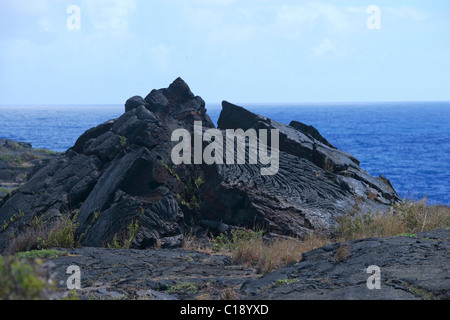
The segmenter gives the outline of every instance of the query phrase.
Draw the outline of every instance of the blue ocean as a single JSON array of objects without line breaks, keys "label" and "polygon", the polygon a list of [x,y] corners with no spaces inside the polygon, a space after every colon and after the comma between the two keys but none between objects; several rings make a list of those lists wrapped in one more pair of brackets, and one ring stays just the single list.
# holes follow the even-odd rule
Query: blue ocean
[{"label": "blue ocean", "polygon": [[[382,174],[388,178],[401,197],[417,200],[427,197],[429,203],[438,203],[450,205],[450,102],[410,102],[404,103],[349,103],[311,104],[241,104],[247,109],[277,121],[288,124],[294,120],[316,127],[327,140],[340,149],[353,155],[361,161],[361,167],[373,176]],[[30,106],[24,107],[0,106],[0,138],[12,139],[31,143],[34,148],[45,148],[60,152],[65,151],[73,145],[79,136],[89,129],[111,119],[119,117],[124,111],[124,105],[98,105],[94,106]],[[217,123],[221,109],[219,104],[211,104],[206,106],[212,120]]]}]

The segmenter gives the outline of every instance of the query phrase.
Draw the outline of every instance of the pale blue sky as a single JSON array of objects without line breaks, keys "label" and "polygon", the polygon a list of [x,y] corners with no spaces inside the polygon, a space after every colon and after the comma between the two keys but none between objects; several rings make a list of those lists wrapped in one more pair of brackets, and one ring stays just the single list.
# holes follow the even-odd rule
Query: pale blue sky
[{"label": "pale blue sky", "polygon": [[[415,1],[385,0],[321,0],[317,1],[285,0],[0,0],[0,105],[59,104],[123,104],[127,98],[136,95],[145,96],[151,89],[166,87],[179,75],[190,85],[192,90],[210,103],[228,100],[236,103],[386,101],[450,100],[450,0]],[[66,22],[70,15],[66,12],[69,5],[76,5],[80,7],[81,26],[80,30],[68,30]],[[381,30],[369,30],[367,7],[377,5],[381,11]]]}]

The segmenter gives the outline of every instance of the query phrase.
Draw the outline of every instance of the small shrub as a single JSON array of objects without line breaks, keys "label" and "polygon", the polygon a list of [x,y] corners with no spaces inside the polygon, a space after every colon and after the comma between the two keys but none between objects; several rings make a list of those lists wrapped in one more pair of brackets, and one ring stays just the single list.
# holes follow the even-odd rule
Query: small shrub
[{"label": "small shrub", "polygon": [[396,236],[403,237],[417,238],[417,235],[416,234],[406,233],[402,233],[404,234],[400,234]]},{"label": "small shrub", "polygon": [[48,282],[38,271],[38,264],[15,259],[11,257],[6,258],[0,257],[0,300],[35,300],[46,299],[48,294],[55,290],[54,286],[48,283]]},{"label": "small shrub", "polygon": [[108,248],[119,249],[130,249],[132,245],[132,243],[136,236],[139,228],[139,224],[137,219],[136,221],[133,221],[128,225],[126,233],[123,237],[123,240],[119,242],[117,233],[115,234],[113,238],[111,243],[107,244]]},{"label": "small shrub", "polygon": [[101,212],[97,211],[95,212],[94,213],[94,218],[92,224],[95,224],[98,220],[100,216]]},{"label": "small shrub", "polygon": [[50,259],[65,255],[67,255],[67,252],[57,251],[59,250],[47,249],[44,249],[40,250],[35,250],[24,252],[20,252],[15,255],[15,258],[19,260],[26,260],[45,259]]},{"label": "small shrub", "polygon": [[344,243],[340,245],[335,255],[334,256],[335,261],[338,263],[340,263],[346,260],[350,257],[350,247],[349,245]]},{"label": "small shrub", "polygon": [[194,283],[184,282],[180,282],[173,286],[169,285],[166,291],[167,293],[171,294],[175,293],[180,294],[196,294],[199,289],[198,285]]},{"label": "small shrub", "polygon": [[227,288],[220,296],[220,300],[227,301],[239,300],[234,290]]},{"label": "small shrub", "polygon": [[108,248],[113,249],[121,249],[122,247],[119,243],[117,238],[117,234],[115,234],[113,238],[111,243],[108,244]]},{"label": "small shrub", "polygon": [[299,281],[298,279],[279,279],[275,282],[275,286],[282,286],[286,285],[293,284]]},{"label": "small shrub", "polygon": [[79,225],[76,221],[78,217],[76,214],[72,219],[67,215],[57,221],[56,225],[52,228],[50,230],[46,238],[38,238],[37,240],[39,249],[53,248],[57,247],[70,249],[75,247],[75,232]]},{"label": "small shrub", "polygon": [[71,249],[75,247],[75,232],[78,226],[76,214],[72,219],[68,214],[59,219],[53,226],[47,226],[48,221],[44,221],[44,216],[38,217],[36,216],[29,227],[20,232],[20,234],[12,239],[8,245],[8,249],[7,250],[8,254],[12,255],[18,252],[24,252],[32,250],[44,249],[57,247]]},{"label": "small shrub", "polygon": [[119,137],[120,139],[120,144],[122,148],[125,148],[127,145],[128,144],[127,139],[125,136],[121,136]]},{"label": "small shrub", "polygon": [[48,235],[48,231],[44,228],[35,228],[31,226],[20,232],[20,234],[15,237],[9,242],[7,251],[10,255],[14,254],[18,252],[23,252],[38,249],[38,239],[43,239]]}]

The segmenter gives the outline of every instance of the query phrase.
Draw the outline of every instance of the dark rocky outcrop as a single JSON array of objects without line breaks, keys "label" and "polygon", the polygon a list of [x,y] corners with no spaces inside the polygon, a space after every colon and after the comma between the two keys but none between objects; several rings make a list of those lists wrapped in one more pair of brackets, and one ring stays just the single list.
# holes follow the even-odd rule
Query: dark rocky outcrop
[{"label": "dark rocky outcrop", "polygon": [[[10,240],[25,230],[37,216],[50,225],[65,214],[78,218],[77,240],[84,246],[105,247],[115,239],[123,243],[129,236],[129,226],[139,225],[132,242],[132,248],[143,249],[158,246],[165,248],[179,247],[186,228],[223,232],[233,227],[262,227],[272,234],[301,237],[313,232],[332,233],[336,218],[357,208],[362,211],[385,211],[399,199],[386,178],[373,178],[360,168],[356,158],[333,147],[314,129],[296,122],[288,126],[252,113],[240,107],[224,102],[219,127],[224,135],[226,129],[278,129],[280,133],[280,157],[279,174],[272,176],[261,176],[260,171],[261,165],[186,165],[174,166],[171,161],[171,152],[176,143],[170,140],[175,129],[187,129],[192,136],[194,121],[202,121],[204,130],[215,127],[206,112],[204,100],[193,94],[185,82],[178,77],[167,89],[154,90],[144,98],[136,96],[126,101],[125,112],[120,118],[108,121],[84,133],[64,155],[56,157],[39,167],[26,184],[5,197],[0,203],[0,223],[10,220],[0,232],[0,251],[6,250]],[[20,219],[15,218],[21,212]]]},{"label": "dark rocky outcrop", "polygon": [[273,176],[261,176],[259,169],[262,166],[248,165],[221,165],[209,170],[207,182],[202,190],[204,212],[213,206],[215,209],[206,214],[209,220],[215,220],[234,225],[244,223],[251,227],[255,224],[275,233],[290,236],[302,237],[306,234],[319,231],[327,233],[333,230],[335,219],[341,215],[357,209],[363,212],[382,212],[399,199],[388,181],[382,178],[374,178],[360,168],[358,159],[333,147],[314,129],[298,123],[289,126],[255,114],[243,108],[223,101],[223,109],[218,122],[218,127],[223,130],[230,129],[256,130],[265,129],[269,131],[275,129],[280,131],[280,157],[279,172]]},{"label": "dark rocky outcrop", "polygon": [[[32,176],[26,184],[5,198],[0,204],[0,221],[9,220],[20,211],[26,213],[25,217],[9,224],[7,228],[0,232],[0,247],[3,251],[7,245],[8,239],[20,233],[37,217],[41,217],[50,224],[63,215],[78,215],[78,238],[83,246],[105,246],[116,237],[120,242],[126,235],[127,227],[132,223],[139,223],[139,231],[132,246],[138,248],[152,247],[157,244],[170,247],[179,245],[184,231],[184,216],[179,204],[177,194],[183,193],[184,185],[171,176],[163,164],[169,164],[172,146],[171,137],[173,130],[180,128],[192,129],[192,123],[196,120],[202,121],[205,126],[214,127],[206,113],[205,102],[199,97],[194,96],[183,80],[177,79],[169,88],[152,91],[146,101],[135,97],[127,102],[128,111],[122,117],[107,122],[89,130],[79,138],[73,147],[62,156],[54,159]],[[181,175],[183,179],[195,174],[196,167],[186,167]],[[165,100],[164,109],[160,109],[161,105],[162,95]],[[151,109],[158,109],[158,114],[153,113]]]},{"label": "dark rocky outcrop", "polygon": [[312,126],[306,125],[300,122],[296,121],[291,121],[290,126],[306,135],[312,139],[314,139],[333,149],[337,149],[322,136],[317,129]]}]

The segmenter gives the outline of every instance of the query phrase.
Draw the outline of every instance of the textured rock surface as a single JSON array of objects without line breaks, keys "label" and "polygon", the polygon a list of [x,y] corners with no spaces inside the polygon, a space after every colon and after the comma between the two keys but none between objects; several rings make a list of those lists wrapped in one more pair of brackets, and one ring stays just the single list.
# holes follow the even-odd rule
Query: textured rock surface
[{"label": "textured rock surface", "polygon": [[[219,221],[233,225],[239,224],[251,227],[258,225],[271,232],[291,236],[302,237],[306,234],[319,231],[326,233],[332,232],[337,217],[357,209],[362,212],[382,212],[387,210],[388,206],[399,200],[389,181],[382,177],[374,178],[360,168],[358,160],[352,156],[331,146],[315,129],[298,123],[289,126],[252,113],[244,108],[223,101],[223,110],[218,122],[219,129],[267,130],[276,129],[280,132],[280,166],[278,174],[271,176],[261,176],[260,171],[261,165],[221,165],[209,169],[207,182],[202,189],[202,201],[206,219]],[[207,209],[212,207],[216,209],[207,213]]]},{"label": "textured rock surface", "polygon": [[357,208],[363,211],[386,211],[398,198],[387,179],[371,177],[359,167],[359,162],[354,157],[331,146],[314,128],[295,122],[290,126],[257,115],[225,101],[218,125],[224,135],[226,129],[278,129],[280,133],[280,171],[275,176],[261,176],[261,165],[186,165],[174,166],[171,161],[172,148],[178,143],[170,140],[175,129],[186,129],[193,135],[194,121],[201,121],[205,130],[215,127],[206,113],[204,100],[193,94],[185,82],[178,77],[167,89],[154,90],[144,98],[137,96],[130,98],[125,105],[126,112],[119,118],[108,121],[84,133],[64,155],[52,159],[33,174],[27,183],[4,198],[0,205],[0,223],[5,226],[0,232],[0,252],[7,248],[9,241],[24,231],[36,217],[50,225],[63,215],[77,216],[79,225],[76,236],[83,246],[104,247],[116,240],[121,244],[129,238],[130,226],[139,225],[132,242],[132,248],[144,249],[154,247],[171,248],[180,246],[186,228],[222,232],[234,226],[249,227],[259,226],[274,234],[301,237],[316,231],[332,233],[336,218]]},{"label": "textured rock surface", "polygon": [[200,298],[217,299],[227,289],[234,289],[238,291],[243,281],[257,276],[253,269],[231,264],[231,259],[227,256],[215,255],[179,249],[161,250],[127,250],[92,248],[83,248],[68,251],[69,255],[50,260],[56,283],[61,291],[67,290],[66,283],[68,276],[66,272],[67,268],[72,265],[79,266],[81,273],[81,289],[78,293],[81,298],[113,299],[118,297],[130,299],[165,300]]},{"label": "textured rock surface", "polygon": [[[288,266],[259,279],[248,281],[242,286],[242,293],[246,295],[248,299],[275,300],[352,300],[387,300],[450,299],[450,230],[439,230],[420,234],[415,237],[400,237],[359,240],[330,245],[304,254],[303,259],[300,263]],[[367,286],[367,280],[372,275],[367,273],[367,268],[373,265],[379,267],[381,272],[381,290],[369,290]],[[340,248],[346,252],[337,254]]]},{"label": "textured rock surface", "polygon": [[[131,299],[169,300],[174,299],[217,299],[226,291],[233,292],[235,298],[257,300],[406,300],[450,299],[450,230],[439,230],[420,234],[415,237],[401,237],[368,239],[330,245],[304,254],[303,260],[297,264],[292,264],[262,277],[256,273],[254,269],[232,264],[228,256],[215,255],[179,249],[165,250],[126,250],[91,248],[84,248],[66,251],[70,254],[50,260],[51,270],[60,290],[65,291],[67,278],[66,269],[73,264],[80,268],[82,290],[77,291],[80,298],[113,299],[122,298]],[[368,290],[367,281],[370,276],[365,269],[372,265],[380,266],[381,276],[380,290]],[[346,253],[338,257],[337,251],[344,246]]]}]

